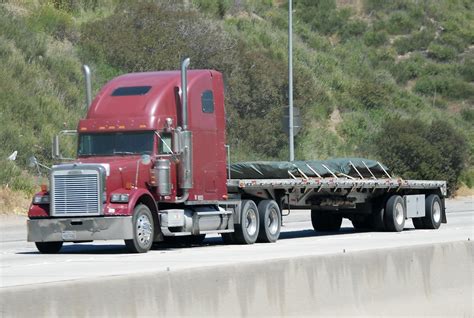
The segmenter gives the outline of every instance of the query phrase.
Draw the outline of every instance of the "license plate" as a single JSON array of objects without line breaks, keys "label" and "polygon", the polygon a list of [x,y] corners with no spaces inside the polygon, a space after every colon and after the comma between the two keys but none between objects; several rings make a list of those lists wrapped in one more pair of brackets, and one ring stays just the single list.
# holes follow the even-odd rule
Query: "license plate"
[{"label": "license plate", "polygon": [[62,239],[65,240],[75,240],[76,238],[76,231],[63,231],[62,234]]}]

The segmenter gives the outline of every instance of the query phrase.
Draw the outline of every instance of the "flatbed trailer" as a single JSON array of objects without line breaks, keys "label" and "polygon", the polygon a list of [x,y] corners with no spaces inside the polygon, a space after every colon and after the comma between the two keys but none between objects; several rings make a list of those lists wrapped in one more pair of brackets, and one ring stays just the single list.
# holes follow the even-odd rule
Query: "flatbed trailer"
[{"label": "flatbed trailer", "polygon": [[387,178],[365,178],[361,175],[357,178],[349,176],[317,177],[297,176],[288,171],[292,178],[284,179],[229,179],[227,183],[229,193],[241,200],[251,200],[258,203],[264,200],[271,200],[277,202],[280,209],[307,209],[311,209],[311,219],[315,230],[326,231],[335,231],[339,229],[343,217],[350,219],[356,229],[399,231],[403,230],[406,219],[412,218],[416,228],[423,229],[438,229],[441,223],[446,223],[444,200],[447,194],[446,181],[428,180],[405,180],[401,178],[392,178],[387,172]]}]

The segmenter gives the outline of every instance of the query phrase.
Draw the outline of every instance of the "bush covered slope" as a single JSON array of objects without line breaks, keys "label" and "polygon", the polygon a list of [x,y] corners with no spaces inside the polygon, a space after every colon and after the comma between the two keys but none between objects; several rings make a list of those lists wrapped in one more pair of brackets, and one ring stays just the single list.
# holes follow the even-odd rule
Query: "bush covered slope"
[{"label": "bush covered slope", "polygon": [[[287,0],[241,0],[117,1],[77,0],[23,1],[17,0],[0,4],[0,107],[2,122],[0,129],[0,182],[17,189],[31,190],[31,183],[25,175],[26,159],[32,154],[49,163],[50,141],[54,133],[65,128],[73,129],[77,121],[85,113],[80,64],[86,63],[92,66],[95,92],[109,79],[124,72],[177,69],[183,56],[191,56],[191,68],[215,68],[225,74],[229,140],[233,160],[288,159],[287,136],[282,130],[281,121],[287,101]],[[294,103],[301,111],[302,129],[296,138],[296,159],[321,159],[338,156],[366,156],[384,161],[403,177],[448,179],[453,190],[460,178],[473,187],[472,156],[474,145],[474,4],[468,0],[395,0],[294,0]],[[4,160],[15,149],[19,155],[15,163]],[[423,160],[423,165],[412,164],[412,156]]]}]

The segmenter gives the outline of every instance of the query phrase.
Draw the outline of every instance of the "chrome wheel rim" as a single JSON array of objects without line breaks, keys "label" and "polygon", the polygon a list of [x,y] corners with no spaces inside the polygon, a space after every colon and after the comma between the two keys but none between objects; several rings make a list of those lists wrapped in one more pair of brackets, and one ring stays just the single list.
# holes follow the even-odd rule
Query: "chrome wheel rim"
[{"label": "chrome wheel rim", "polygon": [[257,229],[257,214],[255,210],[251,209],[249,209],[247,213],[245,223],[245,227],[249,236],[253,236],[256,233]]},{"label": "chrome wheel rim", "polygon": [[142,215],[137,219],[136,226],[137,239],[140,246],[146,246],[150,243],[153,229],[152,223],[151,223],[149,218],[145,215]]},{"label": "chrome wheel rim", "polygon": [[395,209],[395,219],[397,224],[400,225],[403,223],[404,217],[403,204],[400,202],[396,204]]},{"label": "chrome wheel rim", "polygon": [[435,223],[439,223],[441,218],[441,207],[439,202],[437,201],[436,200],[433,204],[433,221],[434,219]]},{"label": "chrome wheel rim", "polygon": [[279,216],[275,208],[271,208],[273,209],[270,209],[267,220],[267,228],[269,232],[269,233],[273,235],[277,233],[278,229],[279,221]]}]

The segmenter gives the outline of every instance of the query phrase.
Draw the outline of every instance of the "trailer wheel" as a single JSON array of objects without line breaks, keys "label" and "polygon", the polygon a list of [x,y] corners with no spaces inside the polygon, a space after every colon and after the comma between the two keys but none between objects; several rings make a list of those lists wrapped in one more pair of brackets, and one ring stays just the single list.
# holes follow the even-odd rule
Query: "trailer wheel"
[{"label": "trailer wheel", "polygon": [[425,198],[425,216],[422,220],[425,229],[437,229],[440,227],[442,220],[442,206],[441,200],[438,195],[432,194]]},{"label": "trailer wheel", "polygon": [[260,223],[258,209],[255,203],[251,200],[243,200],[241,206],[240,224],[235,224],[233,236],[235,243],[240,244],[253,244],[257,239],[259,231]]},{"label": "trailer wheel", "polygon": [[259,242],[268,242],[272,243],[277,241],[279,237],[281,228],[281,213],[277,203],[272,200],[262,200],[258,205],[258,209],[260,221],[260,227],[258,237]]},{"label": "trailer wheel", "polygon": [[405,206],[402,197],[398,195],[393,195],[387,201],[385,210],[384,217],[385,228],[389,231],[399,232],[403,230],[405,223],[405,214],[406,216]]},{"label": "trailer wheel", "polygon": [[63,242],[61,241],[59,242],[35,242],[35,244],[39,252],[45,254],[54,254],[59,252],[63,245]]},{"label": "trailer wheel", "polygon": [[151,247],[153,243],[154,231],[154,227],[153,218],[150,210],[145,204],[140,204],[135,207],[134,212],[132,224],[133,224],[133,239],[125,240],[125,243],[128,250],[133,253],[146,253]]},{"label": "trailer wheel", "polygon": [[340,229],[342,222],[342,216],[329,211],[324,211],[313,209],[311,211],[311,219],[313,227],[315,231],[337,231]]}]

